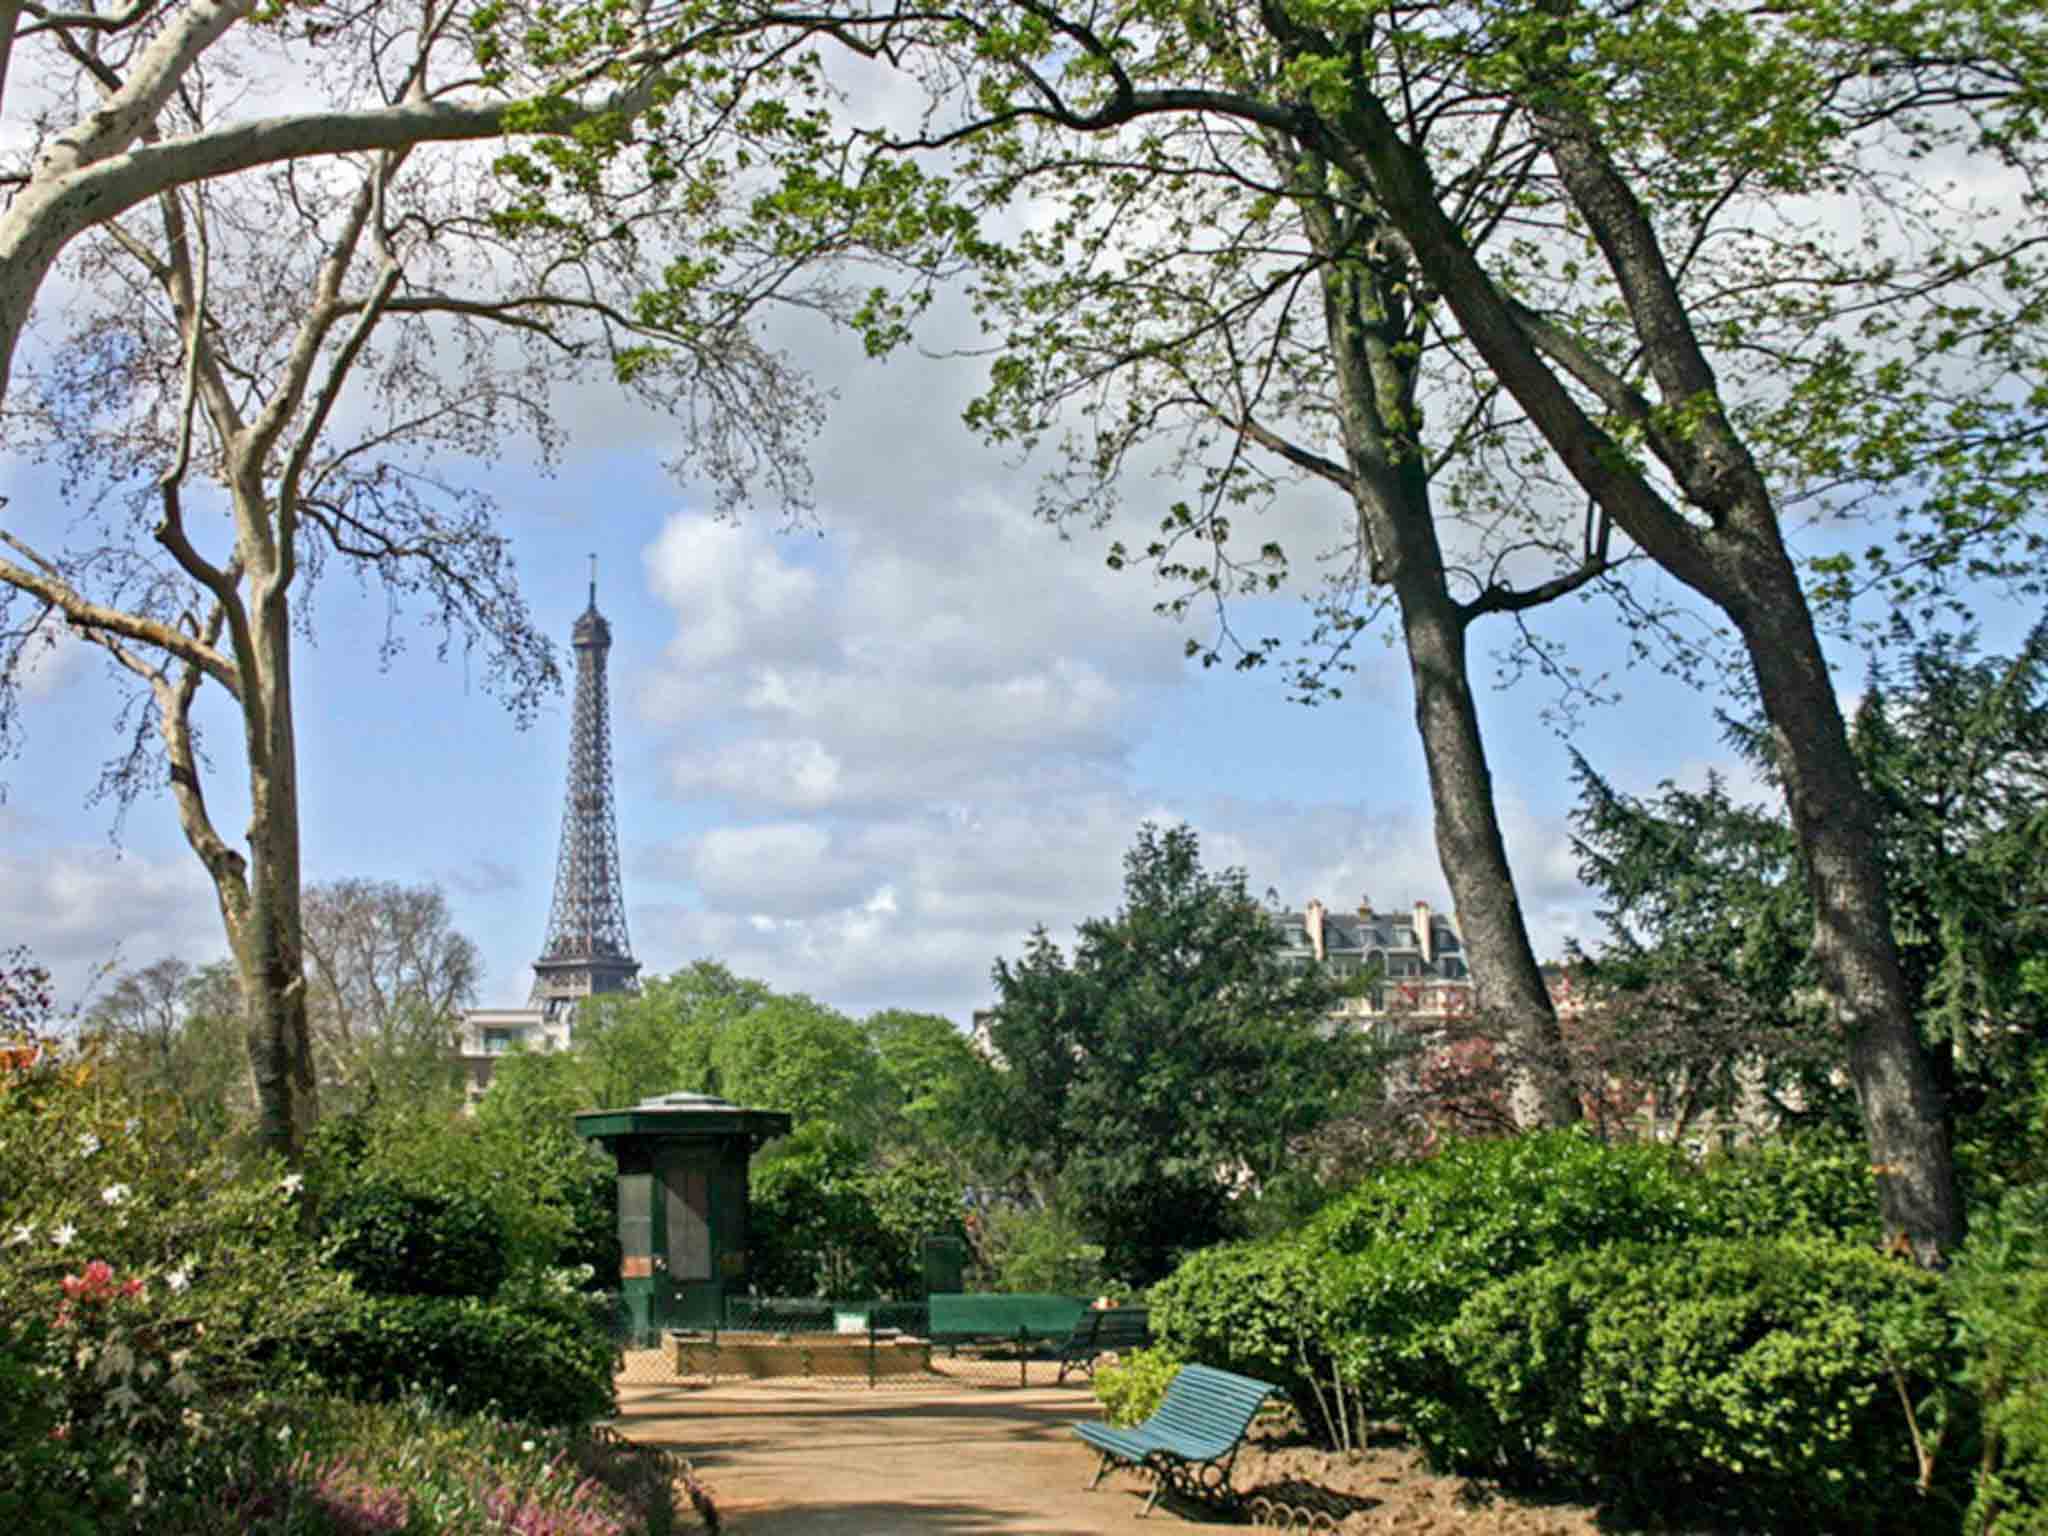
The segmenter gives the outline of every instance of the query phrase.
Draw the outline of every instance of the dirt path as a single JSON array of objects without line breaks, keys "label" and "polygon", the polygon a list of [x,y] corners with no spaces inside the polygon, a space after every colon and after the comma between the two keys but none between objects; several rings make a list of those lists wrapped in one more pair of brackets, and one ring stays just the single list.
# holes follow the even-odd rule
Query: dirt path
[{"label": "dirt path", "polygon": [[[692,1387],[623,1384],[619,1430],[636,1440],[672,1446],[688,1458],[712,1493],[730,1536],[986,1536],[1135,1536],[1148,1528],[1133,1523],[1149,1485],[1133,1475],[1111,1475],[1093,1494],[1085,1491],[1095,1460],[1068,1427],[1074,1419],[1094,1416],[1094,1398],[1086,1388],[868,1390],[779,1384]],[[1174,1510],[1147,1523],[1157,1530],[1211,1523],[1197,1510]]]},{"label": "dirt path", "polygon": [[[1094,1417],[1097,1405],[1087,1387],[867,1389],[778,1382],[692,1386],[643,1381],[622,1385],[620,1429],[631,1438],[680,1450],[712,1493],[730,1536],[1129,1536],[1169,1536],[1176,1530],[1229,1525],[1220,1513],[1184,1503],[1166,1503],[1144,1526],[1135,1523],[1150,1483],[1134,1474],[1111,1474],[1095,1492],[1085,1491],[1096,1462],[1069,1427],[1074,1419]],[[1570,1503],[1490,1497],[1459,1478],[1432,1476],[1406,1446],[1381,1444],[1351,1457],[1333,1457],[1286,1437],[1283,1426],[1257,1430],[1239,1459],[1234,1483],[1241,1492],[1283,1501],[1304,1529],[1378,1536],[1598,1536],[1594,1510]]]}]

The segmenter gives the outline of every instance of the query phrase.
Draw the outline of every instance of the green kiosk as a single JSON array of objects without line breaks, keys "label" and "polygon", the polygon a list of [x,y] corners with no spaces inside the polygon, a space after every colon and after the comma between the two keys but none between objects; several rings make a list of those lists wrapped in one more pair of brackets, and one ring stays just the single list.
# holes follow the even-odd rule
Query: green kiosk
[{"label": "green kiosk", "polygon": [[624,1109],[583,1112],[574,1116],[577,1135],[601,1143],[616,1159],[622,1295],[633,1340],[650,1345],[668,1328],[717,1328],[723,1321],[725,1295],[747,1286],[748,1159],[759,1144],[790,1131],[792,1119],[786,1112],[744,1109],[716,1096],[673,1092]]}]

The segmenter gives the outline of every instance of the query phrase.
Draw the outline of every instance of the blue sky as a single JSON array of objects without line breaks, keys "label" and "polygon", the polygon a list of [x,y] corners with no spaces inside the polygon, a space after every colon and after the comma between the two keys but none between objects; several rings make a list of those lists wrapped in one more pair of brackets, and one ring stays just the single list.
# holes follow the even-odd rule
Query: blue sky
[{"label": "blue sky", "polygon": [[[651,973],[705,957],[857,1013],[890,1005],[937,1010],[961,1022],[988,1000],[989,967],[1041,923],[1058,935],[1117,904],[1122,854],[1144,818],[1191,821],[1212,865],[1235,864],[1290,903],[1446,903],[1400,653],[1370,640],[1343,700],[1310,710],[1287,702],[1279,674],[1203,670],[1181,656],[1187,631],[1153,615],[1149,577],[1104,569],[1104,535],[1063,540],[1028,515],[1035,472],[975,443],[958,420],[978,365],[911,356],[873,365],[841,340],[797,331],[796,353],[839,397],[814,453],[816,522],[790,532],[771,508],[717,521],[702,489],[664,474],[669,429],[591,394],[564,399],[572,452],[552,479],[510,462],[478,475],[500,499],[530,606],[562,643],[584,601],[588,552],[600,554],[600,603],[611,621],[615,771],[628,912],[636,954]],[[481,1003],[523,1002],[546,920],[566,766],[567,693],[522,732],[458,657],[438,663],[424,634],[384,672],[373,658],[383,608],[339,577],[324,587],[297,663],[306,876],[437,882],[487,960]],[[122,696],[90,655],[60,653],[33,691],[23,752],[0,767],[0,940],[29,942],[75,998],[98,966],[224,953],[210,894],[161,794],[139,801],[112,842],[111,808],[86,803]],[[1538,681],[1499,692],[1485,655],[1508,635],[1485,629],[1475,647],[1485,723],[1517,878],[1541,954],[1597,931],[1567,841],[1569,749],[1541,715],[1551,696]],[[1618,677],[1627,702],[1586,716],[1573,741],[1615,781],[1638,791],[1726,762],[1710,695],[1643,671]],[[12,529],[48,538],[62,523],[50,483],[17,461],[3,471]],[[1620,665],[1608,611],[1569,604],[1550,620],[1590,670]],[[1247,632],[1300,632],[1303,610],[1291,596],[1239,614]],[[231,786],[237,749],[230,721],[211,714],[214,770]],[[1140,484],[1127,497],[1132,518],[1153,519],[1172,488]],[[1344,514],[1327,502],[1296,510],[1307,523]]]}]

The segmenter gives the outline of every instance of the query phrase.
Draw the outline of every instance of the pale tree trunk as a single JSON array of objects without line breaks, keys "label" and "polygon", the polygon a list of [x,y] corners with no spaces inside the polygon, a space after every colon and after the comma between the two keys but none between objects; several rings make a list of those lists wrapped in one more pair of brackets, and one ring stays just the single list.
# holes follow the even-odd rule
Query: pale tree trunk
[{"label": "pale tree trunk", "polygon": [[251,773],[251,814],[248,836],[252,867],[250,912],[243,939],[235,948],[244,991],[249,1049],[256,1080],[260,1141],[296,1166],[319,1112],[303,967],[298,799],[290,676],[288,600],[281,584],[260,583],[255,620],[248,628],[257,649],[241,670],[250,683],[244,702],[245,741]]},{"label": "pale tree trunk", "polygon": [[1348,254],[1327,208],[1306,209],[1312,241],[1331,261],[1322,275],[1328,331],[1337,378],[1343,441],[1373,578],[1391,588],[1398,608],[1414,692],[1415,718],[1430,778],[1437,852],[1465,938],[1483,1028],[1504,1059],[1514,1119],[1524,1127],[1562,1126],[1580,1118],[1555,1009],[1533,951],[1505,849],[1467,664],[1467,611],[1449,593],[1414,400],[1419,348],[1406,346],[1408,322],[1399,295],[1411,290],[1407,271],[1380,271],[1365,257]]}]

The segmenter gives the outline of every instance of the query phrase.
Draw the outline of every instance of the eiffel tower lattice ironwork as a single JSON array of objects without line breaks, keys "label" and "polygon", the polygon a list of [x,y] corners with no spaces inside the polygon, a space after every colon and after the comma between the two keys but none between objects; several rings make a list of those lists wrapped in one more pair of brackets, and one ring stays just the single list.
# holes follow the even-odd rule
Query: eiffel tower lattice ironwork
[{"label": "eiffel tower lattice ironwork", "polygon": [[636,991],[639,962],[632,957],[623,900],[613,795],[606,667],[611,641],[610,626],[597,609],[595,559],[593,554],[589,605],[571,631],[576,667],[569,770],[551,912],[540,958],[534,964],[536,978],[531,1003],[552,1017],[574,1007],[583,996]]}]

